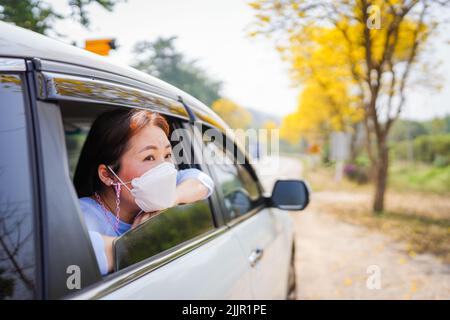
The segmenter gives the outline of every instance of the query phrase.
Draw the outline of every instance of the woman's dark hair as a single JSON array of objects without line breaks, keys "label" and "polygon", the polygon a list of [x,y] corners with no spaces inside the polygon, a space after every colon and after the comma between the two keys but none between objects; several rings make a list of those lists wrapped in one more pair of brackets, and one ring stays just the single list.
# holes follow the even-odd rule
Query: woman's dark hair
[{"label": "woman's dark hair", "polygon": [[103,185],[98,175],[98,166],[102,164],[109,165],[114,171],[118,173],[120,169],[120,159],[129,147],[128,143],[132,136],[148,125],[153,125],[162,129],[168,137],[170,129],[166,119],[159,114],[147,110],[125,109],[104,112],[95,120],[89,132],[81,152],[74,177],[74,184],[79,197],[84,197],[93,195],[95,191],[100,191]]}]

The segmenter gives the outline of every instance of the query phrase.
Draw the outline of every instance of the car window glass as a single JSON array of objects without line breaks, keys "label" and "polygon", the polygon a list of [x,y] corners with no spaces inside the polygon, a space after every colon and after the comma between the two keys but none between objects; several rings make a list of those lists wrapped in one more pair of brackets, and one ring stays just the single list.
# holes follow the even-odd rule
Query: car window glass
[{"label": "car window glass", "polygon": [[261,195],[257,184],[243,164],[238,163],[237,159],[233,157],[233,153],[226,149],[225,141],[218,141],[214,139],[205,138],[204,141],[204,159],[214,173],[217,183],[218,188],[220,189],[223,196],[223,204],[226,210],[227,219],[230,220],[243,215],[258,206]]},{"label": "car window glass", "polygon": [[35,270],[36,266],[34,245],[32,183],[28,147],[27,133],[22,80],[20,76],[12,74],[0,74],[0,128],[0,148],[1,152],[0,163],[0,299],[33,299],[35,292]]},{"label": "car window glass", "polygon": [[115,269],[119,270],[136,263],[156,255],[184,242],[194,238],[214,228],[210,206],[208,200],[203,200],[190,204],[180,205],[166,210],[150,220],[145,222],[136,228],[129,231],[124,234],[115,241]]},{"label": "car window glass", "polygon": [[85,125],[77,125],[77,124],[66,121],[64,123],[65,139],[68,158],[69,164],[70,177],[73,178],[80,154],[84,143],[87,137],[89,130],[89,126]]}]

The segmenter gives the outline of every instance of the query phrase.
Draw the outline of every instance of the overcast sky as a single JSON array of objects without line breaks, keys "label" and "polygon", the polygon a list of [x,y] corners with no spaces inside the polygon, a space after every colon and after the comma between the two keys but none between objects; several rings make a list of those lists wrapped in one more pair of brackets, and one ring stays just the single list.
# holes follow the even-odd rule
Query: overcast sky
[{"label": "overcast sky", "polygon": [[[75,41],[82,46],[85,39],[111,37],[116,39],[120,48],[110,54],[110,59],[125,64],[133,63],[132,48],[136,42],[144,40],[153,40],[160,36],[178,36],[177,48],[188,57],[198,59],[200,65],[212,76],[224,82],[223,94],[241,105],[279,116],[283,116],[295,110],[300,89],[291,87],[286,66],[280,59],[272,44],[265,39],[248,39],[246,29],[253,19],[253,12],[245,0],[128,0],[117,5],[112,13],[95,4],[89,7],[89,12],[92,22],[91,29],[87,30],[70,20],[62,21],[55,24],[56,29],[68,36],[66,41]],[[437,93],[419,89],[409,98],[405,116],[417,119],[428,119],[438,115],[450,114],[450,46],[443,44],[449,39],[444,36],[434,44],[436,50],[433,55],[434,59],[443,61],[440,72],[444,76],[443,89]],[[54,8],[62,12],[70,12],[66,0],[48,0]]]}]

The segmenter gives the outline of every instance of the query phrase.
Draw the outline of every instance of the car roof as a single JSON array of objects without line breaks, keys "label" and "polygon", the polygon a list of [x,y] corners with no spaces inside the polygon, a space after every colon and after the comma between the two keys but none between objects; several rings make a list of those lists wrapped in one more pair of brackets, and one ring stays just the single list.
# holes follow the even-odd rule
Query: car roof
[{"label": "car roof", "polygon": [[144,83],[174,95],[179,96],[191,106],[193,105],[197,111],[206,114],[223,127],[228,128],[225,122],[214,112],[208,107],[194,97],[170,84],[131,67],[114,62],[107,58],[85,50],[48,37],[41,34],[0,21],[0,57],[35,58],[62,63],[85,67],[118,75]]}]

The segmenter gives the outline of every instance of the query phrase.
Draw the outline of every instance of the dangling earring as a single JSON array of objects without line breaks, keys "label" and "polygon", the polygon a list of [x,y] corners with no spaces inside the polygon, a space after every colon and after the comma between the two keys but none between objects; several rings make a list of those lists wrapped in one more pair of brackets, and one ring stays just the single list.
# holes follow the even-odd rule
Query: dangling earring
[{"label": "dangling earring", "polygon": [[115,191],[116,195],[116,217],[115,228],[117,231],[119,227],[119,223],[120,217],[119,218],[120,209],[120,202],[121,184],[119,183],[115,183],[114,186]]}]

